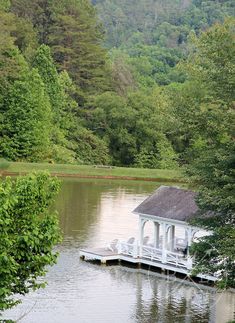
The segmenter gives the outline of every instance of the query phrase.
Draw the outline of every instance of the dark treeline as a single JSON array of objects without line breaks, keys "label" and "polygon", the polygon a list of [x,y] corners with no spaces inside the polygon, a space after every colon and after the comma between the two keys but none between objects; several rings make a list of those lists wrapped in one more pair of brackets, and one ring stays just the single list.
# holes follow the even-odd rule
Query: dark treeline
[{"label": "dark treeline", "polygon": [[[157,168],[175,168],[179,165],[189,163],[203,146],[208,144],[210,128],[214,136],[219,135],[221,126],[221,117],[230,120],[229,113],[225,114],[234,98],[230,92],[228,97],[225,87],[231,72],[226,70],[221,71],[222,60],[214,62],[212,57],[208,56],[207,70],[202,73],[205,63],[199,59],[200,55],[209,55],[214,46],[220,47],[225,28],[233,32],[234,21],[228,19],[225,25],[217,25],[200,37],[200,33],[218,21],[223,22],[228,15],[233,16],[235,8],[233,1],[210,1],[206,2],[185,0],[151,1],[117,1],[113,0],[93,1],[93,5],[87,0],[65,0],[61,1],[49,0],[2,0],[0,10],[0,150],[2,157],[15,161],[46,161],[62,163],[109,164],[127,166]],[[216,85],[210,73],[217,63],[213,77],[217,78]],[[97,16],[97,11],[103,22],[103,27]]]}]

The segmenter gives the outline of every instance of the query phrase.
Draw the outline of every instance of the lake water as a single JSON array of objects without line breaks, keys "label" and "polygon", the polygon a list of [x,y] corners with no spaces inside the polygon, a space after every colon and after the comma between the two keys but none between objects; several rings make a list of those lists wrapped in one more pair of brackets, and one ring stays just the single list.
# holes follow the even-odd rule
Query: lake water
[{"label": "lake water", "polygon": [[51,268],[47,275],[48,286],[44,289],[31,293],[23,298],[22,304],[4,314],[4,319],[9,318],[26,323],[110,323],[200,323],[226,323],[234,319],[235,305],[235,294],[229,292],[217,293],[215,289],[202,285],[196,284],[144,270],[118,266],[101,266],[79,260],[79,248],[104,246],[115,238],[126,240],[132,236],[137,236],[138,221],[137,216],[131,213],[133,209],[157,188],[157,184],[147,182],[92,180],[64,180],[60,195],[56,204],[64,237],[63,243],[58,247],[60,254],[57,265]]}]

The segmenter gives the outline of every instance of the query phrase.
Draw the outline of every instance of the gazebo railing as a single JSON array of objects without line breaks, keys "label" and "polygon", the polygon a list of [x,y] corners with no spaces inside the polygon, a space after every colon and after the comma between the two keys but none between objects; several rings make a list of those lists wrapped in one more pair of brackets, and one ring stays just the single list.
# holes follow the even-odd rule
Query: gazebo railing
[{"label": "gazebo railing", "polygon": [[149,246],[143,245],[141,246],[142,252],[142,256],[143,258],[147,258],[153,261],[155,260],[156,261],[161,261],[162,259],[162,250],[160,249]]},{"label": "gazebo railing", "polygon": [[187,268],[188,263],[187,258],[185,258],[182,254],[169,251],[166,251],[166,257],[165,262],[176,266]]},{"label": "gazebo railing", "polygon": [[168,250],[164,249],[155,248],[151,246],[145,245],[138,245],[138,243],[131,243],[123,242],[119,241],[118,246],[118,253],[121,254],[132,257],[137,258],[139,257],[151,260],[152,261],[158,261],[166,264],[173,265],[177,267],[181,267],[187,269],[191,269],[192,267],[192,259],[189,257],[185,257],[182,253],[172,252]]},{"label": "gazebo railing", "polygon": [[118,253],[121,254],[134,257],[136,258],[138,256],[138,252],[139,248],[137,244],[135,243],[136,244],[124,242],[119,242],[118,247]]},{"label": "gazebo railing", "polygon": [[145,258],[149,259],[153,261],[159,261],[163,263],[167,263],[179,267],[187,268],[188,265],[188,261],[187,260],[181,253],[177,253],[152,247],[144,245],[141,246],[142,253],[142,257]]}]

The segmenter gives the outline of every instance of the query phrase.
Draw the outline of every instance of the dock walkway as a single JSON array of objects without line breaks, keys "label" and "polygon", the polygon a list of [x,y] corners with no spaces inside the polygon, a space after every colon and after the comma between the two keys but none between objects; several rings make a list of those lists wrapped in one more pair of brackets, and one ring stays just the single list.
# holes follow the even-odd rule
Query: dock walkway
[{"label": "dock walkway", "polygon": [[[120,248],[114,250],[110,250],[107,248],[100,248],[80,249],[80,258],[87,261],[92,260],[100,261],[100,263],[104,264],[115,261],[120,263],[124,262],[128,264],[134,264],[139,267],[144,266],[148,266],[153,269],[155,268],[174,273],[182,274],[186,276],[190,276],[190,270],[187,268],[188,260],[181,255],[174,252],[174,258],[172,261],[171,257],[167,257],[167,254],[164,263],[160,256],[156,257],[152,256],[155,254],[159,254],[159,249],[147,247],[142,248],[142,256],[139,256],[136,252],[132,245],[132,250],[125,249],[121,248],[123,252],[121,252]],[[195,276],[198,278],[208,280],[213,282],[216,281],[216,277],[208,275],[200,275]],[[151,250],[145,250],[149,248]]]}]

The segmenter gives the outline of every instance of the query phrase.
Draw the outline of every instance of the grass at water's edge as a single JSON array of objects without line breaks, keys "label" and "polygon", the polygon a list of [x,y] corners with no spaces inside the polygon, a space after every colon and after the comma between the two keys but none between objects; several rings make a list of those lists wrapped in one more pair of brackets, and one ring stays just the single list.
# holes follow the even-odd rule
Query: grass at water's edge
[{"label": "grass at water's edge", "polygon": [[9,163],[4,163],[3,167],[0,162],[0,171],[2,175],[15,175],[29,173],[29,172],[47,170],[53,175],[61,177],[102,178],[116,179],[143,180],[167,182],[171,181],[176,182],[185,182],[186,180],[180,170],[156,169],[150,169],[130,168],[106,166],[79,165],[61,164],[36,163],[14,162],[7,162]]}]

